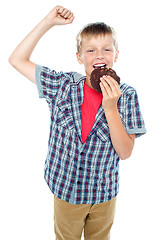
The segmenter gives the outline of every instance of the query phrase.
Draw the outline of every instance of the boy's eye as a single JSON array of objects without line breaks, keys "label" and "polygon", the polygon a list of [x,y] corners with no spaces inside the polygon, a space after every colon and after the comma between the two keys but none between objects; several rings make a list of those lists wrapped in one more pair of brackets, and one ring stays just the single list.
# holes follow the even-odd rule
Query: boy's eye
[{"label": "boy's eye", "polygon": [[89,49],[88,52],[94,52],[94,50],[93,49]]},{"label": "boy's eye", "polygon": [[110,49],[105,49],[105,51],[110,51]]}]

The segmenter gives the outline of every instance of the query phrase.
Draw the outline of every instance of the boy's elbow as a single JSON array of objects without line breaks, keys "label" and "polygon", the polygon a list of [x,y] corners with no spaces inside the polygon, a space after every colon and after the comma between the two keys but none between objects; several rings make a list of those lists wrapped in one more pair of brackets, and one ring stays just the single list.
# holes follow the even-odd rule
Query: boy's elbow
[{"label": "boy's elbow", "polygon": [[11,55],[8,60],[11,65],[15,68],[17,67],[18,63],[16,59],[17,58],[15,58]]},{"label": "boy's elbow", "polygon": [[16,62],[14,58],[11,56],[10,56],[8,60],[8,61],[14,68],[16,66]]},{"label": "boy's elbow", "polygon": [[8,60],[11,65],[15,68],[16,68],[20,65],[23,60],[23,59],[18,56],[16,56],[18,55],[13,52],[10,56]]},{"label": "boy's elbow", "polygon": [[134,145],[134,140],[133,138],[131,142],[129,143],[132,143],[126,146],[124,146],[126,147],[122,149],[124,150],[121,150],[121,153],[120,151],[119,156],[121,160],[125,160],[129,158],[131,156]]},{"label": "boy's elbow", "polygon": [[129,158],[131,156],[132,152],[133,151],[126,151],[128,152],[124,152],[119,155],[119,156],[121,160],[125,160]]},{"label": "boy's elbow", "polygon": [[22,71],[25,65],[25,61],[22,60],[15,57],[11,55],[8,60],[11,65],[18,71],[23,74],[23,72]]},{"label": "boy's elbow", "polygon": [[10,56],[8,60],[8,61],[12,66],[12,57]]}]

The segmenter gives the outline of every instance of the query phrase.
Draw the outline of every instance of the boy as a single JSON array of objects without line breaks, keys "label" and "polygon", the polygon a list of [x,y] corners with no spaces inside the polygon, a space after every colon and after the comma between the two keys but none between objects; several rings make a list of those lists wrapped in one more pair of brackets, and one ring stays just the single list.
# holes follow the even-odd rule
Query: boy
[{"label": "boy", "polygon": [[51,190],[54,194],[54,219],[56,239],[71,240],[77,240],[81,239],[82,232],[84,227],[84,236],[86,240],[106,240],[110,239],[110,231],[114,218],[115,208],[119,185],[119,160],[128,158],[131,154],[134,144],[135,137],[140,136],[146,132],[143,119],[139,107],[136,91],[132,88],[125,84],[118,84],[112,77],[106,76],[102,76],[100,85],[102,93],[96,92],[92,87],[90,81],[91,72],[100,65],[112,68],[118,57],[118,48],[113,29],[103,23],[90,24],[83,29],[77,36],[77,61],[85,66],[86,77],[74,72],[67,73],[51,71],[49,68],[40,66],[30,61],[30,57],[33,50],[40,39],[48,30],[56,25],[63,25],[72,23],[74,19],[73,13],[67,9],[60,6],[56,6],[17,47],[9,59],[9,62],[21,73],[37,85],[40,98],[44,97],[49,105],[51,116],[51,123],[47,157],[45,164],[45,178]]}]

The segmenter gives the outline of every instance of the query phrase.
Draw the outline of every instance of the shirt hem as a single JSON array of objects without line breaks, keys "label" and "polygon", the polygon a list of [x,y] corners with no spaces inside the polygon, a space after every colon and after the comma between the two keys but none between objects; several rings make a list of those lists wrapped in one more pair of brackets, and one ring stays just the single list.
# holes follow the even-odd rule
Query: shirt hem
[{"label": "shirt hem", "polygon": [[142,129],[136,128],[137,129],[133,128],[135,129],[126,129],[127,133],[130,134],[135,134],[136,139],[137,138],[146,133],[146,129],[144,128],[140,128]]},{"label": "shirt hem", "polygon": [[85,201],[81,201],[78,203],[74,202],[76,201],[72,201],[69,199],[70,200],[65,200],[65,198],[61,197],[60,198],[57,194],[53,193],[54,196],[58,198],[71,204],[74,205],[87,204],[85,205],[90,204],[99,204],[111,201],[111,200],[117,196],[119,192],[117,192],[117,193],[110,198],[111,199],[107,199],[92,201],[93,200],[89,201],[90,200],[83,202]]}]

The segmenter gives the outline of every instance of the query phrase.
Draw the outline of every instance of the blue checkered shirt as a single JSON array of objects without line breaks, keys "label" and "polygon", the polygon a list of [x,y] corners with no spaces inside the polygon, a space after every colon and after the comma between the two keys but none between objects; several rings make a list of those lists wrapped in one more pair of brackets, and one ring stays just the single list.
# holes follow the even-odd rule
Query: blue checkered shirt
[{"label": "blue checkered shirt", "polygon": [[[81,132],[81,108],[83,101],[83,89],[85,77],[75,72],[66,73],[62,72],[57,72],[48,68],[37,65],[36,70],[36,81],[40,98],[45,98],[48,104],[50,111],[50,133],[48,143],[48,151],[45,163],[45,179],[49,187],[56,197],[60,198],[73,204],[96,204],[111,200],[118,194],[119,188],[119,157],[114,148],[111,141],[109,129],[103,109],[101,105],[97,113],[94,124],[85,143],[82,143]],[[143,118],[140,111],[137,94],[135,89],[121,82],[120,87],[122,93],[117,104],[121,119],[128,134],[134,134],[138,137],[146,132]]]}]

